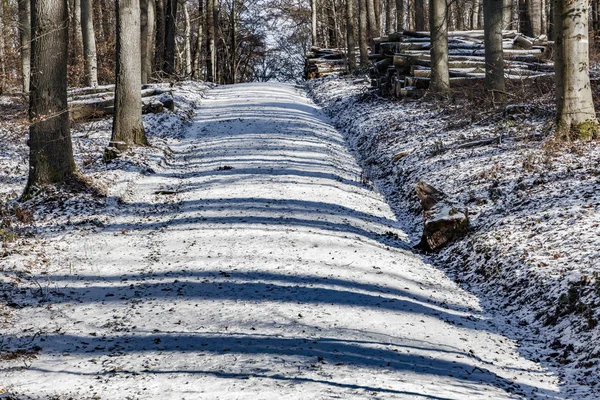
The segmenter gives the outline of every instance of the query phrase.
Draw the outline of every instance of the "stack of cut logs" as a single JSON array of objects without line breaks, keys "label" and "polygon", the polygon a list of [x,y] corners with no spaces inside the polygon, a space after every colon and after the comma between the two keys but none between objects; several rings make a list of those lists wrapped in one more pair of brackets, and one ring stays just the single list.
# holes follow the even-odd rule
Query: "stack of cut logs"
[{"label": "stack of cut logs", "polygon": [[[431,70],[430,47],[430,36],[428,32],[406,32],[396,33],[375,39],[374,53],[369,56],[373,63],[370,73],[372,87],[380,88],[383,95],[398,97],[409,96],[417,89],[428,89]],[[551,42],[544,36],[537,38],[529,38],[515,31],[503,31],[503,50],[505,62],[505,78],[510,79],[526,79],[553,74],[554,64],[548,61]],[[469,84],[478,79],[485,79],[484,36],[483,30],[448,32],[449,66],[451,86]]]},{"label": "stack of cut logs", "polygon": [[312,47],[305,57],[304,78],[309,79],[319,78],[346,72],[347,69],[344,50],[335,49],[321,49],[316,47]]},{"label": "stack of cut logs", "polygon": [[[107,85],[103,86],[72,89],[68,91],[68,99],[70,118],[74,121],[83,121],[107,116],[114,114],[114,95],[115,85]],[[174,105],[170,84],[165,84],[152,84],[142,85],[141,89],[142,103],[142,113],[160,113],[167,109],[173,111]]]}]

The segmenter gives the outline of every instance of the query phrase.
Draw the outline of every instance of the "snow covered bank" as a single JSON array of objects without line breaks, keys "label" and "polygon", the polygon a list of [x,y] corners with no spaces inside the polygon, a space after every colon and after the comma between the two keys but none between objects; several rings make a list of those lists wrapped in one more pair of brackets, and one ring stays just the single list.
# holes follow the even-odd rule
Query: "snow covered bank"
[{"label": "snow covered bank", "polygon": [[547,143],[545,135],[552,116],[545,106],[527,105],[511,108],[505,114],[493,113],[473,122],[467,104],[458,104],[451,109],[420,101],[393,102],[369,94],[365,84],[341,78],[309,81],[308,89],[315,100],[345,134],[360,159],[365,175],[386,198],[404,222],[416,244],[422,228],[421,210],[415,191],[416,182],[424,180],[448,194],[450,198],[468,206],[472,228],[466,238],[443,249],[430,258],[457,281],[489,301],[489,308],[506,314],[505,331],[520,340],[522,354],[557,369],[563,378],[564,391],[574,398],[595,398],[600,382],[600,235],[600,146],[596,143],[558,147]]}]

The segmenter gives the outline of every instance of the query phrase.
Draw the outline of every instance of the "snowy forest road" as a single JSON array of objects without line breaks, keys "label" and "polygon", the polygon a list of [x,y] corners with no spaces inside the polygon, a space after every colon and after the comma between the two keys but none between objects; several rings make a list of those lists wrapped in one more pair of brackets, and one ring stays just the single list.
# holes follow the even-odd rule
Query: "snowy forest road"
[{"label": "snowy forest road", "polygon": [[15,332],[40,332],[39,354],[24,367],[3,368],[1,382],[8,391],[38,398],[163,399],[409,399],[466,399],[561,398],[556,377],[541,366],[520,356],[516,342],[496,332],[494,320],[481,311],[477,298],[459,287],[409,247],[407,236],[384,200],[363,184],[361,171],[343,139],[300,88],[281,84],[246,84],[213,88],[199,109],[193,123],[177,147],[167,169],[140,179],[113,219],[100,230],[65,238],[64,268],[39,279],[53,282],[47,294],[54,297],[50,306],[21,308]]}]

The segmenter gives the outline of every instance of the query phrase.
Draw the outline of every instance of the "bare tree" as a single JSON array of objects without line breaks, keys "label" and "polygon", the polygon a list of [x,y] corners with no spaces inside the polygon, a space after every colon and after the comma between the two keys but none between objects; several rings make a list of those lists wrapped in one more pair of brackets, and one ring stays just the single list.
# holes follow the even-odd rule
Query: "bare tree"
[{"label": "bare tree", "polygon": [[358,13],[359,19],[358,30],[359,42],[360,62],[360,66],[364,68],[368,65],[369,61],[368,54],[368,33],[367,10],[367,0],[358,0],[359,8]]},{"label": "bare tree", "polygon": [[139,19],[140,13],[139,0],[117,0],[117,49],[116,80],[113,125],[110,146],[123,151],[133,145],[148,145],[143,125],[142,118],[141,81],[141,32]]},{"label": "bare tree", "polygon": [[375,0],[366,0],[366,6],[368,24],[369,40],[371,40],[375,37],[379,36],[379,26],[376,12],[375,7]]},{"label": "bare tree", "polygon": [[486,86],[496,100],[503,102],[505,98],[505,90],[504,67],[502,39],[503,19],[503,0],[483,0],[484,22],[485,55],[486,71]]},{"label": "bare tree", "polygon": [[202,45],[204,38],[204,34],[203,30],[204,22],[203,20],[204,10],[203,0],[198,0],[199,8],[199,17],[197,25],[197,35],[193,62],[192,73],[192,78],[196,79],[200,79],[201,75],[202,55]]},{"label": "bare tree", "polygon": [[30,85],[31,55],[31,0],[18,0],[19,26],[19,33],[21,52],[22,87],[24,92],[28,94]]},{"label": "bare tree", "polygon": [[556,60],[555,65],[556,75],[557,126],[559,135],[568,138],[590,140],[599,135],[598,121],[596,117],[589,78],[588,31],[588,0],[554,0],[554,28],[557,33],[555,40]]},{"label": "bare tree", "polygon": [[28,181],[24,197],[29,197],[35,194],[37,188],[49,184],[60,184],[75,178],[75,169],[69,125],[67,102],[67,61],[69,36],[68,27],[68,9],[67,0],[31,0],[32,23],[31,27],[33,39],[31,49],[31,86],[29,112],[30,126],[29,130],[30,164]]},{"label": "bare tree", "polygon": [[208,44],[207,49],[207,81],[212,82],[216,82],[217,76],[216,69],[217,65],[216,44],[215,21],[215,0],[207,0],[206,20],[207,30],[207,40]]},{"label": "bare tree", "polygon": [[183,72],[188,79],[192,74],[191,39],[191,23],[186,0],[182,0],[182,6],[184,17],[184,51]]},{"label": "bare tree", "polygon": [[311,32],[312,46],[318,46],[317,35],[317,27],[318,23],[317,18],[317,0],[311,0]]},{"label": "bare tree", "polygon": [[155,38],[155,26],[156,22],[155,7],[155,0],[141,0],[140,5],[141,11],[141,17],[140,19],[141,25],[141,79],[142,83],[148,83],[150,77],[152,73],[152,66]]},{"label": "bare tree", "polygon": [[84,62],[84,73],[87,86],[98,86],[97,67],[97,62],[96,45],[93,20],[92,0],[81,0],[81,6],[82,30]]},{"label": "bare tree", "polygon": [[420,31],[426,30],[425,29],[426,24],[425,21],[425,13],[424,0],[414,0],[415,25],[415,30]]},{"label": "bare tree", "polygon": [[512,25],[513,21],[513,0],[503,0],[503,8],[502,12],[503,18],[503,29],[515,29]]},{"label": "bare tree", "polygon": [[394,0],[386,0],[385,3],[385,32],[386,34],[393,33],[394,31],[393,16],[393,8]]},{"label": "bare tree", "polygon": [[430,89],[433,93],[438,95],[446,93],[450,89],[448,62],[448,9],[446,0],[429,0],[430,27],[431,47],[431,74]]},{"label": "bare tree", "polygon": [[346,30],[347,52],[347,56],[348,70],[353,71],[356,67],[355,40],[355,21],[354,4],[354,0],[346,0]]},{"label": "bare tree", "polygon": [[405,11],[404,0],[396,0],[396,31],[401,32],[404,30],[404,15]]},{"label": "bare tree", "polygon": [[177,10],[178,0],[166,0],[165,31],[165,47],[163,71],[169,75],[175,75],[175,54],[176,56],[175,45]]}]

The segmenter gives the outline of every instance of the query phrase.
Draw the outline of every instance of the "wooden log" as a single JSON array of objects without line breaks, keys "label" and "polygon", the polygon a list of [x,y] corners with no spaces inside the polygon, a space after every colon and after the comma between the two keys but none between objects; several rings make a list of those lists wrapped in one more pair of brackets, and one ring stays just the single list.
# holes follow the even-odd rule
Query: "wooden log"
[{"label": "wooden log", "polygon": [[[107,99],[101,99],[94,101],[89,99],[85,100],[78,100],[69,102],[69,113],[71,121],[82,121],[105,117],[114,114],[114,96]],[[164,111],[165,109],[174,110],[174,104],[173,97],[169,94],[165,92],[154,95],[146,96],[142,98],[142,113],[156,113]]]},{"label": "wooden log", "polygon": [[523,35],[516,35],[513,41],[517,46],[523,49],[530,49],[534,46],[533,41]]},{"label": "wooden log", "polygon": [[439,249],[448,243],[461,237],[467,233],[469,225],[468,212],[466,207],[449,200],[447,195],[434,187],[420,180],[416,186],[416,192],[422,206],[424,217],[424,225],[423,232],[420,243],[415,247],[426,252]]}]

